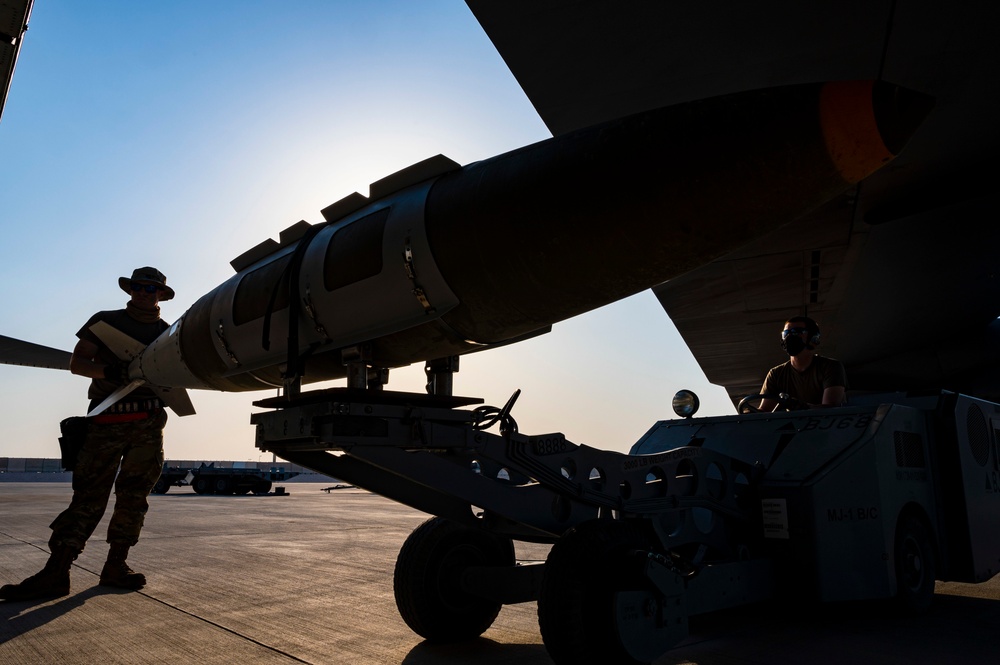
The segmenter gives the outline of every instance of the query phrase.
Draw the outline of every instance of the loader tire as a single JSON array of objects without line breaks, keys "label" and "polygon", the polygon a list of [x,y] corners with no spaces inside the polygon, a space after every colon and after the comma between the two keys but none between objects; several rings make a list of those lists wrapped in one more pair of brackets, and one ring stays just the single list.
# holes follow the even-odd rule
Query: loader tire
[{"label": "loader tire", "polygon": [[935,552],[929,529],[921,518],[911,513],[902,515],[897,526],[895,541],[894,559],[897,588],[896,600],[902,611],[907,614],[918,614],[930,609],[934,594],[936,573],[936,561]]},{"label": "loader tire", "polygon": [[557,665],[614,664],[629,665],[640,663],[627,652],[619,637],[614,610],[616,592],[645,584],[628,564],[629,552],[648,549],[649,541],[639,529],[630,524],[609,520],[593,520],[574,527],[557,541],[548,555],[538,603],[538,621],[544,644],[550,656]]},{"label": "loader tire", "polygon": [[443,643],[469,640],[478,637],[492,625],[502,607],[501,603],[471,594],[462,587],[461,579],[464,569],[470,566],[513,566],[515,562],[513,544],[510,538],[496,535],[485,530],[468,527],[444,518],[435,517],[426,521],[411,533],[400,550],[395,567],[393,587],[398,610],[402,618],[413,631],[430,641]]}]

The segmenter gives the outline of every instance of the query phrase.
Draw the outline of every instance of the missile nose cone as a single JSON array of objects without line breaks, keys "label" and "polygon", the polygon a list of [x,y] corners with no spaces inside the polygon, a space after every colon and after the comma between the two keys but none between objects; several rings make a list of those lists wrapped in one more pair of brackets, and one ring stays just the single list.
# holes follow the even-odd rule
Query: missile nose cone
[{"label": "missile nose cone", "polygon": [[894,154],[899,154],[906,143],[930,113],[936,102],[932,96],[878,80],[874,85],[872,93],[875,120],[885,146]]}]

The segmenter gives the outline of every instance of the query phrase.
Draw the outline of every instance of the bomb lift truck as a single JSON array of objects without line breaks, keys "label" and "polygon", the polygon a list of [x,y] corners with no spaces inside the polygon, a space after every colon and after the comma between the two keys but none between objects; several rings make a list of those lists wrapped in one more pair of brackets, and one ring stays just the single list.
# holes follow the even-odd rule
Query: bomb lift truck
[{"label": "bomb lift truck", "polygon": [[[673,401],[679,418],[658,422],[625,454],[574,444],[561,434],[523,435],[510,414],[518,393],[501,409],[481,406],[482,400],[445,395],[397,393],[349,386],[256,402],[269,411],[254,413],[257,448],[435,515],[415,530],[402,546],[393,575],[399,613],[412,630],[431,641],[458,641],[477,637],[491,625],[503,604],[537,600],[539,627],[547,650],[556,663],[649,663],[686,636],[689,617],[776,597],[829,601],[894,598],[905,611],[925,610],[932,600],[935,579],[982,583],[1000,571],[1000,449],[1000,405],[949,392],[925,395],[894,394],[856,398],[846,407],[756,414],[748,403],[734,416],[694,418],[698,398],[683,390]],[[517,564],[514,540],[554,544],[544,564]]]}]

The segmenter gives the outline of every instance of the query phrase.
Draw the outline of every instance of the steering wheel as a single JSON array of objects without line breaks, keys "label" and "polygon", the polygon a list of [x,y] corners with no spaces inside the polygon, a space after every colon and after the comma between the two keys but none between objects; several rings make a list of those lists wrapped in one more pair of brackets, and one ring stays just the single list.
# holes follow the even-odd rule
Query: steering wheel
[{"label": "steering wheel", "polygon": [[776,410],[780,409],[786,411],[800,410],[808,408],[806,404],[799,400],[783,393],[778,395],[766,394],[746,395],[739,403],[737,407],[737,414],[761,413],[762,411],[751,403],[760,399],[769,399],[776,402],[777,406]]}]

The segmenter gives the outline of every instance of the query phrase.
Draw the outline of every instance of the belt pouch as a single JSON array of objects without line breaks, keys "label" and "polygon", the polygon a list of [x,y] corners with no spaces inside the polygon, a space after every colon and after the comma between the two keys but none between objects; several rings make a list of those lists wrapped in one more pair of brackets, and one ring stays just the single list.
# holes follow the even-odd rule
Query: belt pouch
[{"label": "belt pouch", "polygon": [[85,441],[88,427],[87,418],[78,416],[64,419],[60,423],[61,436],[59,442],[61,453],[61,466],[68,471],[73,471],[76,465],[79,452]]}]

